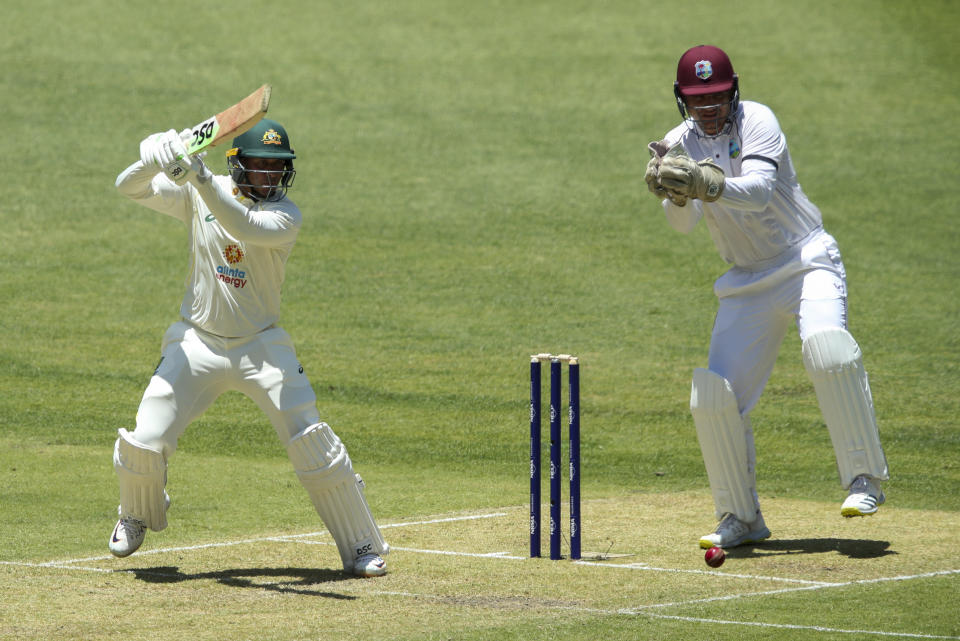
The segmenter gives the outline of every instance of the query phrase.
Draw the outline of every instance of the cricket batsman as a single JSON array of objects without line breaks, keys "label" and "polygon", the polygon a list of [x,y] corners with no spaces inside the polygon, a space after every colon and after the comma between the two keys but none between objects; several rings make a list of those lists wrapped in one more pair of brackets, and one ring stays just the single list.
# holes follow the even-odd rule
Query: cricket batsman
[{"label": "cricket batsman", "polygon": [[[235,139],[226,154],[229,176],[214,175],[199,157],[189,157],[180,135],[173,130],[149,136],[140,143],[140,159],[121,173],[115,183],[120,193],[142,205],[183,222],[189,232],[189,267],[179,320],[169,327],[163,338],[160,361],[141,399],[133,432],[120,428],[112,456],[120,487],[119,519],[109,539],[109,548],[118,558],[130,555],[142,545],[146,529],[164,530],[171,499],[165,490],[168,462],[187,426],[225,392],[235,389],[253,400],[271,421],[301,482],[337,545],[345,572],[369,578],[387,573],[383,556],[389,551],[364,496],[364,485],[339,437],[319,418],[315,394],[297,358],[290,336],[278,325],[285,266],[302,224],[301,210],[286,196],[295,179],[294,154],[286,129],[276,121],[264,119]],[[223,479],[223,492],[229,491],[229,480]]]},{"label": "cricket batsman", "polygon": [[740,100],[738,77],[727,54],[715,46],[700,45],[687,50],[679,60],[674,90],[683,123],[649,146],[651,154],[645,177],[649,189],[661,203],[669,225],[686,234],[703,218],[720,256],[732,266],[713,285],[719,304],[711,337],[707,368],[694,370],[690,405],[719,523],[715,530],[699,539],[700,548],[729,547],[761,541],[771,536],[761,513],[756,487],[754,438],[749,416],[770,377],[781,343],[791,325],[796,324],[802,344],[802,359],[813,385],[835,452],[840,482],[848,494],[840,509],[844,517],[873,515],[885,499],[880,483],[889,478],[860,347],[847,330],[847,290],[844,266],[835,239],[824,230],[821,213],[800,188],[784,135],[772,111],[760,103]]}]

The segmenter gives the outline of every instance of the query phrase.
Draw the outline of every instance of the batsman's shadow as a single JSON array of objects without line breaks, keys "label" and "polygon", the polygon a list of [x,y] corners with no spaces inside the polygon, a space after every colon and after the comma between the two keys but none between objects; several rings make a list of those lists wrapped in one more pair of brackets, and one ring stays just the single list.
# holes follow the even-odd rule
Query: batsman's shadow
[{"label": "batsman's shadow", "polygon": [[869,559],[898,554],[896,551],[889,549],[891,544],[887,541],[856,539],[817,538],[809,539],[771,539],[756,545],[733,548],[726,551],[727,555],[732,558],[741,558],[780,554],[813,554],[838,553],[851,559]]},{"label": "batsman's shadow", "polygon": [[250,568],[230,569],[198,573],[182,573],[177,566],[160,566],[149,568],[137,568],[124,571],[134,574],[137,579],[149,583],[176,583],[199,580],[214,580],[226,586],[257,589],[289,594],[297,594],[344,600],[353,600],[358,597],[316,589],[317,584],[337,582],[353,578],[341,571],[326,569],[304,568]]}]

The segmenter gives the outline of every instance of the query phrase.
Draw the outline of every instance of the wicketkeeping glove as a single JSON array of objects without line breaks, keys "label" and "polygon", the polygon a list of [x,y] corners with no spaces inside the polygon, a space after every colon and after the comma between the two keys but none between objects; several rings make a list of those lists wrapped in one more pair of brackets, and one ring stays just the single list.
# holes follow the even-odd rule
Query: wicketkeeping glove
[{"label": "wicketkeeping glove", "polygon": [[686,205],[687,197],[674,191],[669,190],[661,184],[659,173],[660,166],[664,157],[669,149],[666,140],[650,142],[648,146],[651,155],[651,159],[648,163],[645,174],[645,180],[648,186],[649,191],[661,200],[665,198],[670,199],[674,204],[682,207]]},{"label": "wicketkeeping glove", "polygon": [[669,190],[687,197],[695,198],[708,202],[713,202],[720,198],[724,189],[725,181],[723,170],[709,159],[698,162],[694,161],[679,144],[668,151],[660,163],[659,172],[659,182]]},{"label": "wicketkeeping glove", "polygon": [[654,156],[648,163],[645,174],[645,178],[649,191],[662,200],[668,197],[666,189],[659,183],[659,165],[660,159]]},{"label": "wicketkeeping glove", "polygon": [[658,141],[653,141],[648,144],[648,149],[651,155],[651,157],[660,160],[666,155],[670,148],[666,139]]}]

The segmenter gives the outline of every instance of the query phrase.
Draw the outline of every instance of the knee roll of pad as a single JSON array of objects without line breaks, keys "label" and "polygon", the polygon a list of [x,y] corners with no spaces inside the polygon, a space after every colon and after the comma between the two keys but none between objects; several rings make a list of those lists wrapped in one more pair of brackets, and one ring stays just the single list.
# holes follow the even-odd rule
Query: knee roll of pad
[{"label": "knee roll of pad", "polygon": [[754,522],[758,511],[749,434],[739,410],[737,401],[730,382],[722,376],[706,369],[699,368],[694,371],[691,393],[691,409],[703,458],[715,503],[717,519],[730,512],[745,523]]},{"label": "knee roll of pad", "polygon": [[336,543],[345,569],[351,569],[354,559],[366,553],[385,554],[390,550],[373,518],[364,494],[362,480],[354,472],[351,461],[342,442],[325,423],[319,423],[308,428],[290,440],[287,446],[288,455],[302,484],[307,491],[317,511]]},{"label": "knee roll of pad", "polygon": [[833,328],[811,334],[803,341],[802,350],[804,365],[814,385],[817,398],[834,447],[841,483],[846,489],[858,475],[865,474],[882,481],[888,478],[886,458],[881,446],[867,374],[862,363],[862,353],[857,343],[845,329]]},{"label": "knee roll of pad", "polygon": [[137,518],[152,530],[159,531],[167,527],[166,512],[169,505],[169,498],[164,489],[166,481],[166,461],[160,450],[148,446],[134,439],[127,430],[121,428],[118,433],[114,454],[114,467],[117,473],[120,487],[120,516]]}]

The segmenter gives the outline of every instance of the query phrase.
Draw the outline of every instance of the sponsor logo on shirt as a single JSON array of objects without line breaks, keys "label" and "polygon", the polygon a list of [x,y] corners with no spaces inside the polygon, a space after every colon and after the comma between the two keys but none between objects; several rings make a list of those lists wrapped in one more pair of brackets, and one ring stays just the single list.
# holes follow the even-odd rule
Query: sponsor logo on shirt
[{"label": "sponsor logo on shirt", "polygon": [[730,140],[729,147],[729,158],[737,158],[741,152],[741,148],[736,140]]},{"label": "sponsor logo on shirt", "polygon": [[242,248],[238,245],[234,244],[229,244],[222,252],[225,259],[230,266],[218,265],[217,268],[218,279],[237,288],[244,288],[247,282],[246,272],[239,268],[231,266],[242,262],[245,255]]},{"label": "sponsor logo on shirt", "polygon": [[233,265],[242,261],[245,255],[241,247],[235,244],[230,244],[223,251],[223,255],[229,264]]}]

